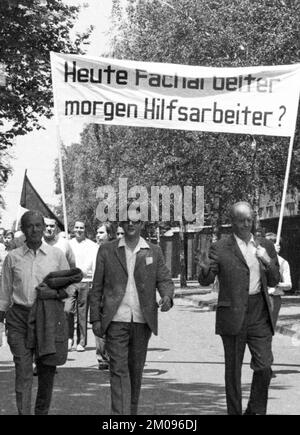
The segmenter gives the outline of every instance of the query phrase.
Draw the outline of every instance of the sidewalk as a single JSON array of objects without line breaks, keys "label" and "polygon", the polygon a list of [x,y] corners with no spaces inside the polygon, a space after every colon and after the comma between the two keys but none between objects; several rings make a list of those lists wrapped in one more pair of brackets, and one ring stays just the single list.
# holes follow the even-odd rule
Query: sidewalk
[{"label": "sidewalk", "polygon": [[[282,303],[276,328],[276,332],[296,338],[300,340],[300,294],[282,296]],[[210,287],[202,287],[195,281],[189,281],[186,288],[180,288],[180,284],[175,280],[175,297],[185,299],[191,302],[195,306],[201,308],[205,311],[216,311],[218,293],[212,291]]]}]

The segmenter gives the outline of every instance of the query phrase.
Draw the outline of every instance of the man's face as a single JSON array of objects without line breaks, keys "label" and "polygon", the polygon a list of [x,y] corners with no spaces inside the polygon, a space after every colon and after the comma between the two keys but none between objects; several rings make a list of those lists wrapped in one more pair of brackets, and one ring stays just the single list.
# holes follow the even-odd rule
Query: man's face
[{"label": "man's face", "polygon": [[11,244],[12,240],[13,242],[13,238],[12,234],[7,234],[4,238],[4,244],[6,248],[10,248]]},{"label": "man's face", "polygon": [[45,218],[44,221],[45,225],[44,236],[46,239],[54,239],[54,238],[56,234],[56,224],[55,220]]},{"label": "man's face", "polygon": [[141,236],[140,235],[143,223],[140,221],[133,221],[129,220],[125,222],[124,221],[123,227],[125,235],[126,236],[132,238]]},{"label": "man's face", "polygon": [[117,235],[117,239],[119,239],[124,236],[124,229],[122,227],[118,226],[116,234]]},{"label": "man's face", "polygon": [[108,235],[106,229],[107,228],[103,225],[97,229],[96,236],[96,240],[99,245],[102,242],[107,240],[108,239]]},{"label": "man's face", "polygon": [[75,223],[74,230],[75,237],[77,241],[81,241],[85,239],[85,224],[82,222],[79,221]]},{"label": "man's face", "polygon": [[253,213],[251,209],[247,206],[243,204],[236,206],[236,207],[234,211],[234,216],[232,220],[232,228],[234,233],[240,238],[244,240],[248,240],[250,236],[253,223]]},{"label": "man's face", "polygon": [[44,229],[45,227],[44,222],[42,217],[33,215],[32,216],[28,216],[24,223],[22,230],[25,235],[27,243],[36,244],[40,243],[42,240]]}]

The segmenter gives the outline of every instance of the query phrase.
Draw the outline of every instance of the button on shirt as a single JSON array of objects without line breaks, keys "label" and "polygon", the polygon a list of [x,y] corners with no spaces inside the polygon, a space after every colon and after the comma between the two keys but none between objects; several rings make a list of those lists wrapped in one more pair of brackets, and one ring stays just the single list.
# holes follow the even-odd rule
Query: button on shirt
[{"label": "button on shirt", "polygon": [[119,241],[118,248],[124,247],[125,251],[128,277],[125,294],[123,299],[119,307],[117,312],[111,321],[126,322],[146,323],[144,318],[142,312],[140,305],[136,286],[134,276],[134,272],[136,260],[136,256],[140,249],[149,249],[149,245],[141,236],[137,245],[133,251],[126,245],[124,236]]},{"label": "button on shirt", "polygon": [[2,286],[0,292],[0,311],[6,311],[12,303],[23,305],[27,307],[31,307],[36,299],[36,292],[35,287],[39,285],[50,272],[69,269],[69,266],[64,254],[58,249],[43,243],[36,252],[32,251],[25,243],[20,247],[8,252],[3,264],[2,275]]},{"label": "button on shirt", "polygon": [[256,243],[252,234],[250,241],[247,243],[243,240],[238,237],[234,234],[235,238],[240,249],[248,266],[250,272],[249,289],[249,294],[252,295],[259,293],[261,290],[261,283],[260,266],[259,261],[256,255]]}]

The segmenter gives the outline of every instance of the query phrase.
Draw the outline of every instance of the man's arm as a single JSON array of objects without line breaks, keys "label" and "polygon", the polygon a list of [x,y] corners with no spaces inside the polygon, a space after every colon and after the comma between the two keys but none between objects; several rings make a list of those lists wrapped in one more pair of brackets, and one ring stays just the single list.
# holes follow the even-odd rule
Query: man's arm
[{"label": "man's arm", "polygon": [[100,324],[101,316],[100,318],[101,307],[103,292],[103,286],[104,280],[105,266],[104,247],[100,247],[97,254],[95,272],[94,274],[92,288],[90,294],[90,321],[93,325],[93,331],[96,336],[100,336],[101,322]]},{"label": "man's arm", "polygon": [[156,285],[158,290],[161,297],[159,304],[161,307],[161,311],[168,311],[173,305],[174,288],[174,284],[171,277],[171,274],[165,263],[162,251],[160,247],[158,247],[157,273],[156,280]]},{"label": "man's arm", "polygon": [[2,271],[2,282],[0,288],[0,322],[3,323],[4,321],[5,314],[7,310],[10,305],[13,291],[13,286],[12,265],[12,261],[10,255],[8,254],[5,259],[3,264]]},{"label": "man's arm", "polygon": [[200,271],[198,279],[199,283],[204,286],[207,286],[213,283],[215,280],[216,275],[219,273],[218,258],[217,250],[215,245],[212,245],[210,249],[208,257],[208,261],[207,261],[200,263]]},{"label": "man's arm", "polygon": [[282,264],[280,272],[281,272],[281,282],[278,283],[277,288],[278,288],[284,291],[289,291],[292,287],[291,277],[290,272],[290,268],[288,263],[285,259]]}]

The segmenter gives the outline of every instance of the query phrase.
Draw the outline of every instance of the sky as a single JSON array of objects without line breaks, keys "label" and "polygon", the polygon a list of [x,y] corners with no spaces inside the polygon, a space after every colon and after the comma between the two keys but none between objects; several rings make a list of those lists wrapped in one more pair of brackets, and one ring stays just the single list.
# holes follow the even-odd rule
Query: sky
[{"label": "sky", "polygon": [[[58,197],[54,192],[55,187],[54,178],[54,168],[55,160],[58,156],[57,139],[57,131],[53,117],[51,120],[45,120],[41,123],[46,129],[33,132],[26,135],[16,138],[15,145],[9,152],[12,155],[11,164],[13,171],[5,188],[1,193],[6,203],[6,210],[1,211],[2,219],[1,225],[10,230],[14,220],[18,220],[24,211],[19,205],[25,169],[27,169],[27,175],[33,185],[45,202],[51,205],[56,205],[58,201]],[[88,6],[83,8],[76,23],[74,31],[81,31],[93,24],[94,30],[91,36],[91,43],[87,50],[87,54],[93,56],[98,56],[106,53],[108,45],[108,32],[110,24],[110,16],[112,0],[64,0],[66,4],[80,5],[84,4]],[[68,145],[79,140],[79,135],[82,130],[82,125],[76,125],[70,122],[65,124],[61,130],[62,139],[65,144]]]}]

